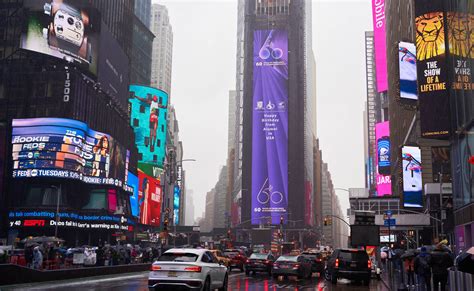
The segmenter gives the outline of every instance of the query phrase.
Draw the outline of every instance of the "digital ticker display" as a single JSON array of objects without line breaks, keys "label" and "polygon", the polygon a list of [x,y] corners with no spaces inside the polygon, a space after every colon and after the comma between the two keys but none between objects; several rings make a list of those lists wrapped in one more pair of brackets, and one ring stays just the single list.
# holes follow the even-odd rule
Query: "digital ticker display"
[{"label": "digital ticker display", "polygon": [[12,144],[13,178],[22,178],[49,177],[76,179],[86,183],[110,185],[121,187],[126,187],[128,166],[130,152],[109,135],[89,128],[87,124],[76,120],[59,118],[33,118],[31,119],[13,119],[12,124]]}]

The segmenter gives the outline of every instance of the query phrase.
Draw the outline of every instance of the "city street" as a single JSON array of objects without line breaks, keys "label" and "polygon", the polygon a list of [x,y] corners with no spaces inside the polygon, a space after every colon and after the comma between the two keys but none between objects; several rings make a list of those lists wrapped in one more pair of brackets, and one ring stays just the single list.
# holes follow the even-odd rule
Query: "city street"
[{"label": "city street", "polygon": [[[364,290],[381,291],[390,290],[384,286],[383,281],[372,280],[370,286],[364,286],[359,284],[355,284],[343,279],[339,280],[337,285],[333,285],[325,280],[314,277],[310,280],[296,280],[296,278],[291,278],[284,280],[280,279],[276,281],[264,275],[258,274],[254,276],[247,276],[243,273],[237,272],[232,272],[229,279],[229,286],[228,290],[243,290],[247,291],[268,290],[347,290]],[[40,290],[49,290],[68,291],[72,288],[76,290],[92,291],[97,290],[131,291],[138,290],[142,291],[147,290],[147,279],[148,273],[138,273],[118,276],[108,276],[62,281],[29,284],[17,285],[8,287],[0,288],[1,291]]]}]

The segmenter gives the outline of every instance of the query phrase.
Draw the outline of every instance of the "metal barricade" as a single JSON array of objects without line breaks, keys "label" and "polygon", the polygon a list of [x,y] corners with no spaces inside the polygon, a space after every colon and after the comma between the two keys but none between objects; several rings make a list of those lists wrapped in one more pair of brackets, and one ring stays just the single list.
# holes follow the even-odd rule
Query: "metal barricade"
[{"label": "metal barricade", "polygon": [[450,269],[449,272],[449,290],[452,291],[470,291],[474,290],[474,275],[467,273],[461,272],[454,269]]}]

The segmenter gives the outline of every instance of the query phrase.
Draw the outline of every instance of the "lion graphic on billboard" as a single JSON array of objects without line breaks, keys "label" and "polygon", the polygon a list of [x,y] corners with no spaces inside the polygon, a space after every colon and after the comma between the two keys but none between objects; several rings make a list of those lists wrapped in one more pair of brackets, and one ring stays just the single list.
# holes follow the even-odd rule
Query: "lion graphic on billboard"
[{"label": "lion graphic on billboard", "polygon": [[469,15],[466,13],[453,12],[449,12],[447,15],[448,31],[449,49],[452,54],[463,57],[468,57],[470,53],[469,41],[471,36],[470,30]]},{"label": "lion graphic on billboard", "polygon": [[415,20],[417,34],[416,35],[416,43],[417,59],[421,61],[429,59],[445,53],[445,44],[444,27],[443,12],[430,12],[417,17]]}]

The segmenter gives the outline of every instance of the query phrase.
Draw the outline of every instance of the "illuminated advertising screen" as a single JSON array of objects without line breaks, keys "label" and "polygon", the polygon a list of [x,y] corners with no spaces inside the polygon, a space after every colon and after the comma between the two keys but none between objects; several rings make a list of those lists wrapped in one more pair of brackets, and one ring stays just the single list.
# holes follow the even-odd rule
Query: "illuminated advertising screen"
[{"label": "illuminated advertising screen", "polygon": [[422,170],[421,155],[421,151],[419,147],[409,146],[402,146],[402,162],[403,184],[403,188],[404,198],[403,196],[404,207],[412,207],[419,208],[423,207],[422,191],[423,187],[422,182]]},{"label": "illuminated advertising screen", "polygon": [[97,74],[99,39],[101,22],[99,12],[85,1],[77,0],[52,0],[48,1],[34,0],[25,0],[24,5],[27,16],[27,25],[21,37],[20,48],[45,54],[78,64],[87,69],[94,74]]},{"label": "illuminated advertising screen", "polygon": [[139,186],[139,191],[138,202],[140,213],[140,223],[146,225],[159,226],[160,224],[161,207],[162,195],[162,189],[160,184],[160,180],[148,175],[143,172],[139,170],[138,172]]},{"label": "illuminated advertising screen", "polygon": [[386,45],[386,33],[385,4],[385,0],[372,0],[373,26],[374,36],[375,56],[376,70],[377,92],[383,92],[388,90],[387,66]]},{"label": "illuminated advertising screen", "polygon": [[64,211],[58,212],[58,219],[55,211],[33,210],[31,211],[12,211],[8,212],[9,228],[28,228],[33,227],[37,228],[48,227],[55,227],[56,225],[61,228],[93,229],[98,230],[134,231],[135,222],[123,216],[113,215],[104,215],[86,214]]},{"label": "illuminated advertising screen", "polygon": [[86,183],[118,186],[125,187],[127,175],[130,152],[121,145],[110,135],[90,129],[87,124],[76,120],[59,118],[34,118],[30,119],[13,119],[12,124],[12,144],[13,178],[24,178],[47,177],[77,179]]},{"label": "illuminated advertising screen", "polygon": [[173,206],[173,210],[174,224],[177,225],[179,224],[179,220],[180,204],[181,190],[179,186],[175,185],[174,187]]},{"label": "illuminated advertising screen", "polygon": [[383,196],[392,194],[391,187],[391,174],[390,151],[390,135],[389,122],[376,123],[376,127],[376,169],[377,196]]},{"label": "illuminated advertising screen", "polygon": [[405,42],[399,42],[399,64],[400,86],[400,97],[413,100],[418,100],[417,91],[417,80],[416,57],[416,48],[414,44]]},{"label": "illuminated advertising screen", "polygon": [[130,172],[128,172],[128,177],[127,182],[128,186],[132,189],[132,193],[130,197],[130,202],[132,215],[136,217],[139,217],[140,211],[139,213],[139,208],[138,203],[139,199],[138,195],[139,189],[139,180],[137,176]]},{"label": "illuminated advertising screen", "polygon": [[165,157],[166,142],[168,94],[161,90],[149,87],[136,85],[131,85],[129,89],[130,91],[129,107],[130,113],[130,122],[135,134],[135,141],[139,154],[139,160],[138,167],[145,173],[156,178],[161,174]]},{"label": "illuminated advertising screen", "polygon": [[[254,30],[253,105],[252,144],[252,201],[251,220],[252,224],[259,224],[263,218],[270,217],[274,225],[280,223],[280,216],[287,212],[288,200],[288,65],[288,36],[286,31],[282,30]],[[284,217],[286,223],[286,214]]]},{"label": "illuminated advertising screen", "polygon": [[447,82],[448,78],[447,69],[444,16],[443,9],[443,1],[439,0],[420,0],[415,3],[416,46],[418,87],[421,134],[423,138],[439,138],[448,137],[450,133],[450,107]]}]

